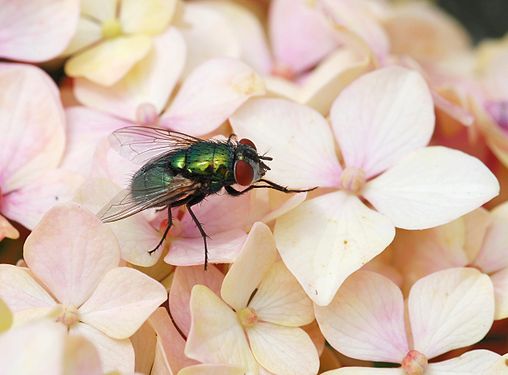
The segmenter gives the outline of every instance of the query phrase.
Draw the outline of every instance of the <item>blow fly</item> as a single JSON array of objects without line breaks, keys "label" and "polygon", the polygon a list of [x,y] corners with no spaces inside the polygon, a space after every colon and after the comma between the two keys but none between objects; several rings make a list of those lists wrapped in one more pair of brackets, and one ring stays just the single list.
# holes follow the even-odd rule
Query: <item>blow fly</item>
[{"label": "blow fly", "polygon": [[[116,196],[97,214],[104,223],[117,221],[150,208],[167,209],[168,221],[161,239],[155,248],[147,252],[151,254],[162,245],[172,225],[172,208],[185,205],[203,239],[205,252],[204,265],[206,270],[208,259],[207,236],[192,207],[202,201],[208,196],[218,192],[224,188],[227,193],[233,196],[239,196],[253,189],[262,188],[272,189],[288,193],[293,192],[305,192],[313,189],[302,190],[290,189],[262,178],[270,168],[265,163],[273,158],[258,154],[253,141],[241,138],[238,142],[233,134],[226,140],[205,140],[181,133],[158,128],[133,126],[116,130],[110,136],[111,145],[124,157],[143,165],[133,176],[128,187]],[[234,188],[235,184],[246,187],[240,191]]]}]

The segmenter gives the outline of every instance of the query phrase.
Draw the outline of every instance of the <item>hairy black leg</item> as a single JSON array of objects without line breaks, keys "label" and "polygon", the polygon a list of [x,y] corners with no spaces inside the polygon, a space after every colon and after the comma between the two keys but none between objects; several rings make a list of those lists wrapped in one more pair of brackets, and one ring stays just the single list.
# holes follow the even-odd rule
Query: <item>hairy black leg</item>
[{"label": "hairy black leg", "polygon": [[239,191],[230,186],[226,186],[225,189],[227,193],[233,196],[239,196],[246,193],[251,190],[258,188],[264,188],[271,189],[287,193],[307,192],[316,189],[316,187],[309,189],[287,189],[289,188],[274,183],[270,181],[264,180],[263,179],[259,181],[263,181],[266,185],[252,185],[243,190]]},{"label": "hairy black leg", "polygon": [[202,237],[203,239],[205,251],[205,256],[204,269],[206,272],[207,268],[208,258],[207,237],[208,237],[201,224],[193,212],[191,207],[200,202],[206,197],[204,196],[198,196],[189,201],[186,205],[187,208]]},{"label": "hairy black leg", "polygon": [[155,248],[147,252],[151,255],[162,245],[164,241],[167,236],[168,232],[172,225],[172,217],[171,206],[169,206],[167,207],[168,215],[168,222],[166,227],[164,231],[161,239]]}]

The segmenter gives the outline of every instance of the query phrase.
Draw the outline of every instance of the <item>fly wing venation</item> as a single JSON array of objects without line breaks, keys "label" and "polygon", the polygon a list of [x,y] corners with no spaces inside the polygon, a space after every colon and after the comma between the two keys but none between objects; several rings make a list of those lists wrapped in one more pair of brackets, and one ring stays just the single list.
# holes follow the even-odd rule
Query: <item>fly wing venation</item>
[{"label": "fly wing venation", "polygon": [[133,215],[147,209],[169,206],[173,203],[184,200],[200,188],[200,184],[189,179],[176,175],[170,185],[156,186],[141,190],[136,190],[134,194],[132,189],[128,188],[121,191],[107,204],[96,214],[100,220],[106,223],[117,221]]},{"label": "fly wing venation", "polygon": [[113,148],[122,156],[136,163],[143,164],[166,153],[179,149],[188,147],[203,140],[186,134],[159,128],[148,127],[144,126],[132,126],[119,129],[113,132],[109,137],[109,141]]}]

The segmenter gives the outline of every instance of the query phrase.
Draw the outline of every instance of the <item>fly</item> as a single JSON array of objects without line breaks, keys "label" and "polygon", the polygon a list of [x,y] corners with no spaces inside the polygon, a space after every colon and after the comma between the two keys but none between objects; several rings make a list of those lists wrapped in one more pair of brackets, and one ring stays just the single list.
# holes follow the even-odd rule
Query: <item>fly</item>
[{"label": "fly", "polygon": [[[191,208],[204,200],[207,196],[217,193],[224,188],[227,193],[233,196],[239,196],[253,189],[266,188],[288,193],[309,191],[314,189],[290,189],[262,178],[269,169],[264,161],[272,161],[271,157],[258,154],[254,143],[248,139],[237,140],[233,134],[226,140],[205,140],[181,133],[158,128],[134,126],[116,130],[110,136],[110,142],[117,152],[131,161],[144,164],[133,176],[128,187],[116,195],[98,214],[99,218],[106,223],[120,220],[150,208],[167,209],[167,225],[157,246],[148,252],[152,254],[162,245],[172,225],[172,208],[185,205],[203,239],[205,252],[204,267],[206,271],[208,260],[207,236],[201,224]],[[234,184],[245,186],[243,190],[235,190]]]}]

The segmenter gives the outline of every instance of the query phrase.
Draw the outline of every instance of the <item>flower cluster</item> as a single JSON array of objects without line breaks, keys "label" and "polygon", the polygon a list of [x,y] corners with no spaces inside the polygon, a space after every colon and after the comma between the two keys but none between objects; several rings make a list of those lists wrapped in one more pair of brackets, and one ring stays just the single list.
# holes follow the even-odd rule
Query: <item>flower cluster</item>
[{"label": "flower cluster", "polygon": [[[508,318],[508,83],[508,39],[487,41],[475,46],[457,22],[430,3],[375,0],[37,0],[0,2],[0,258],[23,246],[23,259],[0,264],[0,374],[177,374],[181,375],[444,374],[508,374],[507,346],[480,350],[475,344],[498,333],[494,321]],[[191,189],[157,204],[147,204],[121,220],[103,223],[99,212],[115,197],[139,199],[128,187],[134,173],[158,156],[176,151],[157,138],[120,148],[109,134],[128,125],[148,134],[182,134],[197,143],[210,139],[239,148],[235,136],[249,140],[269,168],[257,187],[235,197],[231,190],[211,192],[190,210],[184,206],[195,191]],[[164,189],[178,191],[177,183],[193,176],[170,175]],[[208,264],[204,264],[205,253],[203,229],[206,233]]]}]

